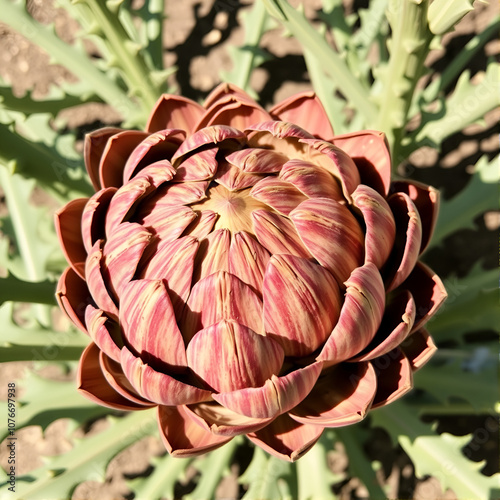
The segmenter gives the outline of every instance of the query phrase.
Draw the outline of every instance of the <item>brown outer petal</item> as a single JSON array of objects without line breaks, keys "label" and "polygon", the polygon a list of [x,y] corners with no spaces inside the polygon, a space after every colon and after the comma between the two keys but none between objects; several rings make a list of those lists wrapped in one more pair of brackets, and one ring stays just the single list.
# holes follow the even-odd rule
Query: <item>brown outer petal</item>
[{"label": "brown outer petal", "polygon": [[[90,336],[96,345],[109,357],[118,362],[120,361],[120,351],[121,345],[117,345],[117,340],[121,343],[121,338],[118,324],[110,321],[103,311],[94,307],[90,303],[85,310],[85,320],[88,330]],[[113,329],[113,323],[114,323],[114,336],[108,326]]]},{"label": "brown outer petal", "polygon": [[86,167],[88,173],[93,186],[96,191],[100,190],[103,187],[100,182],[99,177],[99,164],[109,138],[118,133],[123,131],[123,129],[108,127],[96,130],[85,135],[84,146],[84,160]]},{"label": "brown outer petal", "polygon": [[377,381],[375,371],[370,363],[358,363],[354,364],[342,363],[335,366],[319,379],[311,393],[296,407],[289,414],[291,418],[304,424],[311,424],[326,427],[335,427],[353,424],[362,420],[370,408],[377,389]]},{"label": "brown outer petal", "polygon": [[216,449],[230,441],[233,437],[219,436],[214,434],[206,430],[191,419],[183,406],[172,407],[162,406],[158,406],[158,420],[161,439],[169,453],[175,457],[191,457],[203,454]]},{"label": "brown outer petal", "polygon": [[81,222],[81,228],[84,246],[88,254],[97,240],[105,238],[105,221],[110,202],[117,190],[116,188],[112,187],[103,189],[94,194],[88,201],[83,211]]},{"label": "brown outer petal", "polygon": [[69,266],[62,274],[58,282],[56,290],[56,298],[61,310],[65,312],[68,318],[84,333],[88,333],[85,324],[85,310],[88,304],[92,303],[92,297],[90,293],[86,282]]},{"label": "brown outer petal", "polygon": [[77,375],[77,386],[80,393],[88,399],[100,405],[119,410],[137,410],[148,409],[152,405],[142,404],[126,398],[115,390],[108,382],[103,372],[100,362],[100,349],[92,342],[83,352],[79,363]]},{"label": "brown outer petal", "polygon": [[275,116],[280,120],[294,123],[321,139],[326,140],[330,142],[334,136],[334,132],[324,108],[320,101],[314,92],[308,91],[302,93],[296,94],[281,102],[274,106],[270,111],[271,115]]},{"label": "brown outer petal", "polygon": [[360,173],[362,183],[370,186],[384,196],[388,195],[391,178],[391,160],[389,147],[385,134],[378,131],[367,130],[335,136],[332,142],[346,152],[354,161]]},{"label": "brown outer petal", "polygon": [[224,82],[220,84],[213,90],[210,93],[205,100],[204,104],[204,108],[207,109],[215,105],[220,101],[225,99],[227,95],[230,96],[237,100],[248,103],[255,102],[247,93],[237,86],[231,83]]},{"label": "brown outer petal", "polygon": [[318,440],[323,432],[323,428],[319,426],[309,425],[302,424],[293,420],[287,415],[282,415],[261,430],[248,434],[247,437],[255,444],[274,456],[292,462],[296,461],[306,453]]},{"label": "brown outer petal", "polygon": [[156,103],[146,125],[146,130],[150,133],[166,129],[180,129],[186,131],[189,135],[194,129],[195,125],[199,120],[205,111],[204,108],[194,101],[185,97],[167,94],[163,94]]},{"label": "brown outer petal", "polygon": [[413,371],[416,371],[426,364],[434,354],[436,352],[437,348],[433,341],[433,339],[425,328],[421,328],[421,329],[413,333],[402,343],[401,348],[409,360]]},{"label": "brown outer petal", "polygon": [[55,212],[55,227],[59,242],[67,261],[79,276],[84,278],[85,272],[85,261],[87,257],[87,252],[84,245],[81,229],[82,216],[85,206],[88,202],[88,198],[80,198],[71,201]]},{"label": "brown outer petal", "polygon": [[438,217],[440,201],[440,195],[439,191],[432,187],[416,181],[394,181],[391,185],[391,193],[404,192],[411,198],[417,208],[421,218],[422,224],[422,239],[420,253],[422,253],[428,245],[432,237]]}]

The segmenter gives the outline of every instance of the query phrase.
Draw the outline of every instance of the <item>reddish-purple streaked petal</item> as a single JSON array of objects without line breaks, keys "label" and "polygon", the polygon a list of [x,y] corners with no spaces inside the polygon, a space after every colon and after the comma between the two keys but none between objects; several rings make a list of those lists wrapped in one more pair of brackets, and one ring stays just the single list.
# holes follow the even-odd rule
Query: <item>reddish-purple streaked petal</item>
[{"label": "reddish-purple streaked petal", "polygon": [[192,420],[187,414],[185,408],[181,406],[176,407],[158,406],[158,418],[160,434],[162,440],[167,450],[172,456],[184,458],[197,456],[215,450],[231,440],[233,437],[220,436],[206,430]]},{"label": "reddish-purple streaked petal", "polygon": [[296,229],[298,234],[305,246],[318,262],[331,272],[340,285],[348,278],[352,271],[363,263],[364,245],[364,236],[360,226],[355,218],[346,206],[341,204],[334,200],[322,198],[312,198],[303,202],[294,210],[289,215]]},{"label": "reddish-purple streaked petal", "polygon": [[335,136],[332,142],[347,153],[354,161],[359,171],[362,183],[370,186],[384,196],[388,194],[391,178],[391,160],[389,147],[385,134],[378,131],[367,130]]},{"label": "reddish-purple streaked petal", "polygon": [[192,181],[194,182],[176,183],[171,183],[159,189],[156,197],[161,197],[160,205],[165,206],[186,205],[198,202],[206,198],[206,191],[209,185],[210,181]]},{"label": "reddish-purple streaked petal", "polygon": [[248,127],[245,130],[259,132],[269,132],[274,138],[281,139],[294,138],[308,140],[315,140],[314,136],[299,126],[292,123],[281,121],[263,121],[265,122],[258,123]]},{"label": "reddish-purple streaked petal", "polygon": [[308,160],[315,164],[320,166],[336,177],[340,182],[344,196],[351,203],[351,195],[360,183],[360,178],[358,169],[351,157],[338,147],[328,142],[316,139],[302,139],[299,141],[310,146],[306,160]]},{"label": "reddish-purple streaked petal", "polygon": [[324,169],[313,164],[313,163],[300,159],[294,159],[288,161],[283,167],[279,175],[280,180],[292,183],[298,189],[310,198],[318,198],[323,197],[340,201],[344,200],[341,188],[335,177]]},{"label": "reddish-purple streaked petal", "polygon": [[279,372],[284,360],[284,352],[281,346],[271,338],[259,334],[233,320],[223,320],[196,333],[189,343],[186,352],[189,367],[205,382],[217,392],[228,392],[249,387],[258,387],[263,385],[267,379]]},{"label": "reddish-purple streaked petal", "polygon": [[253,100],[249,99],[240,99],[237,97],[229,94],[220,98],[212,105],[207,110],[196,126],[196,130],[200,130],[206,127],[214,125],[227,125],[242,130],[255,123],[270,120],[271,116]]},{"label": "reddish-purple streaked petal", "polygon": [[246,137],[243,132],[234,128],[224,125],[214,125],[203,129],[196,132],[185,140],[171,159],[172,163],[174,162],[186,154],[194,151],[206,145],[214,145],[219,144],[227,140],[235,140],[242,143]]},{"label": "reddish-purple streaked petal", "polygon": [[157,404],[169,406],[174,406],[194,403],[211,400],[211,396],[210,392],[180,381],[167,374],[157,371],[137,357],[133,355],[131,351],[123,346],[121,353],[121,364],[125,375],[139,395]]},{"label": "reddish-purple streaked petal", "polygon": [[413,326],[416,314],[415,302],[411,293],[407,290],[402,290],[400,293],[391,298],[386,306],[383,318],[380,326],[372,341],[364,350],[361,354],[349,361],[367,361],[383,355],[387,353],[401,344],[409,334]]},{"label": "reddish-purple streaked petal", "polygon": [[126,398],[112,387],[107,381],[100,364],[100,349],[92,342],[83,352],[79,363],[77,375],[77,386],[80,393],[88,399],[100,405],[114,409],[121,410],[140,410],[149,408],[151,405],[142,404]]},{"label": "reddish-purple streaked petal", "polygon": [[147,133],[133,130],[124,130],[110,137],[102,154],[99,166],[99,176],[100,184],[103,188],[108,187],[120,187],[123,183],[123,172],[128,158],[137,145],[149,135]]},{"label": "reddish-purple streaked petal", "polygon": [[214,273],[221,271],[229,271],[229,253],[231,241],[231,232],[226,228],[218,229],[209,234],[205,239],[201,240],[198,252],[196,256],[193,277],[193,284]]},{"label": "reddish-purple streaked petal", "polygon": [[385,277],[386,287],[388,292],[398,287],[409,275],[417,262],[420,251],[422,236],[422,227],[420,217],[417,209],[409,196],[404,193],[396,193],[388,199],[389,205],[393,213],[396,224],[396,237],[392,254],[387,263],[386,269],[383,270]]},{"label": "reddish-purple streaked petal", "polygon": [[141,211],[142,216],[137,221],[145,227],[162,242],[168,242],[177,239],[184,231],[196,218],[196,213],[189,207],[183,206],[169,205],[164,203],[165,200],[161,199],[149,202],[149,200],[142,204]]},{"label": "reddish-purple streaked petal", "polygon": [[434,354],[436,352],[437,348],[433,341],[433,339],[425,328],[421,328],[420,330],[414,332],[405,340],[401,346],[400,346],[410,363],[413,371],[416,371],[426,364]]},{"label": "reddish-purple streaked petal", "polygon": [[220,84],[214,89],[209,93],[204,102],[204,108],[207,109],[213,106],[228,96],[232,96],[236,100],[248,103],[255,102],[246,92],[237,86],[231,83],[224,82]]},{"label": "reddish-purple streaked petal", "polygon": [[283,215],[287,215],[293,210],[302,202],[309,198],[288,182],[280,180],[274,177],[266,177],[255,184],[250,193],[253,198],[269,206]]},{"label": "reddish-purple streaked petal", "polygon": [[447,293],[443,283],[434,271],[424,264],[419,261],[408,278],[406,279],[401,288],[408,289],[412,294],[416,303],[416,316],[414,325],[412,331],[416,331],[426,324],[435,314],[447,298]]},{"label": "reddish-purple streaked petal", "polygon": [[302,242],[292,222],[286,217],[261,209],[252,211],[252,216],[254,228],[254,232],[260,244],[272,254],[289,254],[305,258],[311,258],[311,255]]},{"label": "reddish-purple streaked petal", "polygon": [[266,267],[270,257],[269,252],[252,236],[243,230],[233,235],[229,252],[229,272],[242,280],[260,294],[262,293],[262,285]]},{"label": "reddish-purple streaked petal", "polygon": [[342,305],[339,287],[333,276],[324,268],[307,260],[289,255],[273,255],[268,264],[263,283],[263,300],[264,322],[266,335],[270,336],[282,345],[287,356],[305,356],[315,351],[327,339],[338,319]]},{"label": "reddish-purple streaked petal", "polygon": [[312,424],[324,427],[335,427],[353,424],[362,420],[366,415],[374,399],[377,388],[377,382],[375,371],[370,363],[359,363],[353,364],[341,363],[322,375],[309,395],[296,407],[289,414],[291,418],[305,424]]},{"label": "reddish-purple streaked petal", "polygon": [[294,462],[304,455],[318,440],[323,432],[323,428],[319,426],[301,424],[292,419],[287,415],[282,415],[263,428],[256,432],[246,435],[253,443],[272,455],[287,461]]},{"label": "reddish-purple streaked petal", "polygon": [[100,161],[108,140],[112,136],[124,130],[117,128],[108,127],[96,130],[85,135],[84,146],[84,160],[86,167],[88,173],[93,186],[96,191],[100,190],[102,187],[99,178],[99,167]]},{"label": "reddish-purple streaked petal", "polygon": [[274,106],[270,111],[271,115],[275,116],[283,121],[294,123],[321,139],[331,141],[334,135],[334,132],[323,106],[314,92],[310,91],[294,95],[282,102]]},{"label": "reddish-purple streaked petal", "polygon": [[226,157],[226,161],[232,165],[247,173],[266,174],[276,173],[280,171],[283,166],[287,161],[287,157],[282,153],[275,151],[257,148],[246,148],[232,153]]},{"label": "reddish-purple streaked petal", "polygon": [[146,180],[157,189],[160,185],[172,179],[175,174],[175,170],[169,160],[163,159],[152,163],[146,166],[134,175],[133,179],[144,179]]},{"label": "reddish-purple streaked petal", "polygon": [[198,240],[191,236],[186,236],[170,242],[159,244],[152,258],[141,272],[141,278],[160,280],[164,280],[174,310],[177,317],[181,314],[190,292],[195,256],[198,250],[199,244]]},{"label": "reddish-purple streaked petal", "polygon": [[264,177],[260,174],[246,173],[237,167],[226,162],[221,162],[218,167],[217,173],[214,177],[214,180],[231,191],[238,191],[253,186]]},{"label": "reddish-purple streaked petal", "polygon": [[260,419],[247,417],[234,412],[222,406],[215,402],[206,402],[184,407],[184,409],[191,419],[206,430],[211,432],[216,435],[230,437],[256,431],[264,427],[270,423],[273,419]]},{"label": "reddish-purple streaked petal", "polygon": [[212,230],[217,220],[218,216],[216,212],[209,210],[203,210],[199,211],[195,211],[196,217],[184,231],[183,234],[185,236],[189,235],[200,240],[208,236]]},{"label": "reddish-purple streaked petal", "polygon": [[70,266],[62,274],[58,282],[56,290],[56,298],[61,310],[65,312],[67,316],[72,322],[76,326],[85,333],[88,333],[85,324],[85,308],[92,300],[87,284]]},{"label": "reddish-purple streaked petal", "polygon": [[253,418],[271,418],[289,411],[296,406],[310,393],[318,378],[323,364],[317,362],[303,368],[293,371],[282,377],[272,376],[262,387],[242,389],[224,393],[212,395],[213,399],[232,411]]},{"label": "reddish-purple streaked petal", "polygon": [[91,251],[92,247],[98,239],[105,239],[105,220],[109,204],[117,189],[113,187],[100,190],[89,199],[83,211],[81,219],[81,227],[83,243],[88,254]]},{"label": "reddish-purple streaked petal", "polygon": [[127,182],[145,167],[149,165],[160,161],[169,160],[173,155],[185,138],[185,134],[182,130],[174,129],[169,129],[156,132],[145,138],[130,154],[125,165],[123,172],[123,183]]},{"label": "reddish-purple streaked petal", "polygon": [[368,186],[363,185],[359,185],[352,195],[353,201],[353,205],[360,210],[366,225],[365,244],[365,262],[373,262],[380,269],[387,260],[390,254],[394,244],[396,235],[396,226],[392,212],[385,199],[377,192]]},{"label": "reddish-purple streaked petal", "polygon": [[[229,320],[234,320],[258,333],[264,333],[262,313],[262,301],[254,291],[237,277],[225,272],[217,272],[203,279],[194,285],[189,298],[180,324],[180,328],[186,343],[200,330],[224,319]],[[207,297],[211,298],[207,302]]]},{"label": "reddish-purple streaked petal", "polygon": [[355,269],[345,284],[347,288],[343,305],[339,319],[336,325],[317,359],[325,362],[326,367],[348,359],[362,351],[371,341],[380,325],[384,310],[385,302],[385,291],[379,271],[372,263],[368,263],[361,267]]},{"label": "reddish-purple streaked petal", "polygon": [[146,125],[146,130],[151,133],[167,129],[180,129],[186,131],[189,135],[205,111],[203,107],[190,99],[180,96],[167,94],[163,94],[156,103]]},{"label": "reddish-purple streaked petal", "polygon": [[103,248],[103,260],[102,273],[103,277],[108,284],[111,292],[116,298],[120,297],[122,289],[133,277],[141,257],[151,238],[149,231],[137,223],[124,222],[120,224],[108,238]]},{"label": "reddish-purple streaked petal", "polygon": [[123,370],[120,363],[113,360],[101,351],[99,358],[102,371],[109,385],[117,392],[127,399],[140,405],[152,407],[157,405],[143,398],[137,393],[128,380],[123,372]]},{"label": "reddish-purple streaked petal", "polygon": [[108,356],[118,362],[120,359],[120,350],[123,344],[118,324],[109,319],[102,310],[96,308],[89,304],[85,311],[85,322],[90,336],[96,345]]},{"label": "reddish-purple streaked petal", "polygon": [[377,377],[377,391],[372,405],[372,409],[380,407],[390,403],[398,399],[411,390],[413,386],[413,379],[411,365],[408,359],[400,349],[397,348],[382,356],[374,359],[370,362],[375,369]]},{"label": "reddish-purple streaked petal", "polygon": [[187,181],[198,181],[211,179],[217,171],[218,163],[216,159],[217,149],[213,148],[198,152],[182,161],[178,166],[174,181],[184,182]]},{"label": "reddish-purple streaked petal", "polygon": [[145,363],[159,370],[171,373],[179,373],[184,372],[187,365],[186,354],[183,339],[177,325],[173,308],[168,293],[164,284],[161,280],[134,280],[124,286],[120,303],[120,323],[122,327],[124,336],[130,347]]},{"label": "reddish-purple streaked petal", "polygon": [[391,192],[404,192],[411,198],[418,210],[422,224],[422,239],[420,253],[424,251],[431,239],[436,225],[440,202],[440,195],[439,191],[432,187],[415,181],[396,181],[391,184]]},{"label": "reddish-purple streaked petal", "polygon": [[84,245],[81,228],[82,215],[86,204],[88,200],[87,198],[80,198],[71,201],[55,213],[55,229],[62,249],[67,261],[79,276],[84,278],[85,262],[87,256],[87,252]]},{"label": "reddish-purple streaked petal", "polygon": [[87,284],[91,295],[98,307],[114,320],[118,320],[118,309],[108,290],[107,285],[104,280],[102,273],[102,248],[104,241],[102,240],[97,240],[93,246],[86,261],[85,275]]}]

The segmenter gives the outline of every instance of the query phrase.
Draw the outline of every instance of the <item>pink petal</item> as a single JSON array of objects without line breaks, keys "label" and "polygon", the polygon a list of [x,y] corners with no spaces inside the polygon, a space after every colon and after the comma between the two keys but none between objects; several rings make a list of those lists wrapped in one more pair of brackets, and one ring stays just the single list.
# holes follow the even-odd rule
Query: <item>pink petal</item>
[{"label": "pink petal", "polygon": [[264,325],[266,333],[282,345],[287,356],[306,356],[319,348],[329,336],[339,317],[340,310],[342,306],[339,288],[333,276],[325,269],[318,265],[307,260],[289,255],[273,255],[270,260],[264,277],[263,288]]},{"label": "pink petal", "polygon": [[433,341],[433,339],[425,328],[421,328],[420,330],[414,332],[405,340],[401,346],[401,348],[411,364],[412,371],[416,371],[426,364],[434,354],[436,352],[437,348]]},{"label": "pink petal", "polygon": [[391,178],[391,163],[390,152],[387,140],[385,134],[381,132],[369,130],[356,132],[335,136],[332,142],[348,154],[355,162],[360,174],[362,183],[370,186],[384,196],[388,194]]},{"label": "pink petal", "polygon": [[141,213],[147,208],[156,206],[160,207],[186,205],[198,202],[206,198],[206,191],[209,185],[210,181],[191,181],[193,182],[174,183],[170,183],[160,187],[152,198],[145,203],[141,209]]},{"label": "pink petal", "polygon": [[268,132],[275,138],[280,139],[293,138],[309,140],[315,140],[313,136],[307,131],[295,124],[283,121],[277,121],[271,120],[260,122],[248,127],[245,130],[259,132]]},{"label": "pink petal", "polygon": [[109,127],[96,130],[85,135],[84,146],[84,160],[90,179],[95,190],[97,191],[102,188],[99,178],[99,169],[100,161],[109,138],[122,131],[122,129]]},{"label": "pink petal", "polygon": [[273,177],[266,177],[255,184],[250,193],[253,198],[269,206],[283,215],[287,215],[298,206],[302,202],[308,198],[291,184],[285,181],[282,181]]},{"label": "pink petal", "polygon": [[264,427],[270,423],[273,419],[260,419],[247,417],[234,412],[214,402],[207,402],[183,407],[187,415],[195,422],[207,431],[219,436],[230,437],[256,431]]},{"label": "pink petal", "polygon": [[219,144],[227,140],[235,140],[239,142],[244,141],[246,137],[244,133],[234,128],[224,125],[214,125],[203,129],[196,132],[185,140],[171,159],[172,163],[188,153],[192,152],[204,146]]},{"label": "pink petal", "polygon": [[365,245],[365,262],[373,262],[380,269],[389,257],[395,241],[396,233],[396,225],[390,207],[382,196],[370,187],[360,184],[352,195],[353,199],[353,205],[360,210],[366,226]]},{"label": "pink petal", "polygon": [[324,140],[331,141],[334,135],[333,129],[327,116],[322,104],[314,92],[309,91],[294,95],[273,107],[270,111],[271,114],[283,121],[295,123],[312,134]]},{"label": "pink petal", "polygon": [[140,358],[136,357],[124,346],[121,352],[121,363],[125,375],[139,395],[157,404],[169,406],[175,406],[185,404],[189,404],[211,400],[210,392],[180,381],[167,374],[157,371],[143,362]]},{"label": "pink petal", "polygon": [[79,198],[71,201],[55,213],[55,229],[63,252],[68,262],[75,271],[80,277],[84,278],[85,262],[87,256],[87,252],[84,245],[81,229],[81,223],[83,211],[88,200],[87,198]]},{"label": "pink petal", "polygon": [[216,158],[217,150],[215,149],[209,149],[207,150],[200,151],[187,158],[179,164],[174,180],[175,181],[195,181],[211,179],[217,171],[218,163]]},{"label": "pink petal", "polygon": [[217,220],[218,216],[216,212],[209,210],[203,210],[199,211],[195,211],[196,217],[190,225],[184,230],[183,235],[189,235],[200,240],[207,237],[212,230]]},{"label": "pink petal", "polygon": [[156,132],[148,136],[139,144],[135,148],[130,154],[125,165],[123,172],[123,183],[127,182],[145,167],[156,162],[170,159],[176,151],[185,138],[185,134],[182,130],[174,129],[168,129]]},{"label": "pink petal", "polygon": [[85,322],[90,336],[94,342],[104,353],[115,361],[119,362],[120,358],[120,350],[123,344],[118,324],[110,320],[102,310],[96,308],[89,304],[85,310]]},{"label": "pink petal", "polygon": [[221,271],[229,271],[229,252],[231,241],[231,232],[227,229],[217,229],[211,233],[204,239],[200,243],[199,249],[196,257],[193,278],[193,284],[216,272]]},{"label": "pink petal", "polygon": [[88,399],[102,406],[120,410],[140,410],[149,408],[152,405],[143,404],[128,399],[118,392],[108,383],[101,366],[100,361],[100,350],[95,344],[91,343],[83,352],[79,363],[77,375],[77,386],[80,393]]},{"label": "pink petal", "polygon": [[287,415],[282,415],[267,426],[257,432],[251,433],[247,436],[252,442],[272,455],[287,461],[294,462],[304,455],[318,440],[323,432],[323,428],[319,426],[301,424],[293,420]]},{"label": "pink petal", "polygon": [[262,175],[260,174],[246,173],[237,167],[224,161],[219,164],[218,170],[214,178],[216,182],[222,185],[231,191],[238,191],[252,186],[262,179]]},{"label": "pink petal", "polygon": [[358,169],[351,157],[338,147],[328,142],[316,139],[302,139],[299,141],[310,146],[308,157],[306,159],[323,168],[338,179],[341,185],[344,196],[351,203],[351,195],[360,183],[360,178]]},{"label": "pink petal", "polygon": [[314,363],[303,368],[293,371],[282,377],[272,376],[263,386],[255,388],[247,388],[219,394],[212,394],[213,399],[234,412],[253,418],[272,418],[289,411],[296,406],[307,396],[314,386],[321,371],[322,363]]},{"label": "pink petal", "polygon": [[62,274],[58,282],[56,293],[56,298],[61,310],[65,312],[67,316],[72,322],[76,326],[85,333],[88,333],[85,324],[85,308],[92,300],[87,284],[70,266]]},{"label": "pink petal", "polygon": [[109,204],[117,189],[113,187],[97,191],[88,201],[83,211],[81,219],[81,229],[83,242],[88,254],[97,240],[105,238],[105,220]]},{"label": "pink petal", "polygon": [[303,202],[294,210],[289,215],[303,243],[319,263],[328,269],[341,285],[347,279],[354,269],[360,266],[363,262],[364,244],[364,236],[361,228],[355,218],[346,206],[335,201],[323,198],[312,198]]},{"label": "pink petal", "polygon": [[374,366],[377,377],[377,391],[373,402],[372,409],[384,406],[398,399],[411,390],[413,386],[413,377],[410,363],[408,359],[399,348],[397,348],[382,356],[369,362]]},{"label": "pink petal", "polygon": [[234,320],[258,333],[263,333],[262,303],[259,297],[251,288],[236,277],[226,272],[217,272],[206,277],[194,285],[187,303],[180,326],[186,344],[198,331],[222,320]]},{"label": "pink petal", "polygon": [[147,265],[143,269],[140,275],[142,279],[157,280],[164,280],[172,305],[177,317],[181,314],[190,292],[194,265],[194,259],[199,247],[199,241],[191,236],[187,236],[170,242],[164,243],[160,243],[154,255]]},{"label": "pink petal", "polygon": [[385,354],[397,347],[406,339],[412,329],[416,314],[416,308],[414,299],[410,292],[403,289],[400,293],[392,297],[386,307],[381,324],[374,338],[361,354],[352,359],[352,361],[368,361]]},{"label": "pink petal", "polygon": [[154,368],[171,373],[182,373],[187,365],[184,342],[177,325],[173,308],[166,288],[162,281],[144,280],[133,280],[125,286],[121,297],[120,310],[120,323],[129,346],[142,360]]},{"label": "pink petal", "polygon": [[440,199],[440,195],[439,191],[432,187],[415,181],[396,181],[391,184],[391,192],[404,192],[411,198],[418,210],[422,223],[422,240],[420,254],[424,251],[431,239],[435,228],[439,211]]},{"label": "pink petal", "polygon": [[160,436],[166,448],[171,455],[175,457],[191,457],[199,455],[215,450],[231,440],[233,437],[218,436],[204,429],[190,418],[186,413],[185,408],[181,406],[176,407],[158,406],[158,419],[160,432]]},{"label": "pink petal", "polygon": [[333,176],[323,168],[317,166],[310,162],[300,159],[294,159],[287,162],[283,167],[278,177],[284,181],[289,182],[306,195],[311,198],[327,198],[339,201],[344,201],[342,192],[339,184]]},{"label": "pink petal", "polygon": [[304,424],[312,424],[325,427],[335,427],[353,424],[362,420],[370,408],[377,389],[377,382],[375,371],[370,363],[358,363],[354,364],[340,363],[322,375],[307,398],[290,412],[290,417],[295,420]]},{"label": "pink petal", "polygon": [[199,120],[205,111],[204,108],[195,102],[185,97],[167,94],[163,94],[157,102],[149,118],[145,129],[150,133],[166,129],[180,129],[185,131],[189,134],[194,130],[194,126]]},{"label": "pink petal", "polygon": [[197,332],[190,342],[187,348],[187,358],[189,367],[211,387],[218,392],[228,392],[249,387],[258,387],[264,384],[267,379],[279,372],[284,360],[284,352],[280,345],[272,339],[257,333],[233,320],[223,320]]},{"label": "pink petal", "polygon": [[276,173],[280,171],[283,166],[287,161],[287,157],[281,153],[275,151],[257,148],[245,148],[226,156],[226,161],[232,165],[247,173],[255,173],[259,174],[272,173]]},{"label": "pink petal", "polygon": [[92,297],[97,305],[99,309],[101,309],[114,320],[118,320],[118,309],[113,298],[112,298],[102,275],[102,250],[103,240],[97,240],[91,250],[87,259],[85,271],[86,281]]},{"label": "pink petal", "polygon": [[388,201],[394,216],[396,224],[396,236],[393,253],[384,271],[386,286],[388,292],[395,289],[405,280],[414,268],[419,256],[422,236],[422,227],[420,217],[417,209],[409,196],[403,193],[396,193],[390,197]]},{"label": "pink petal", "polygon": [[354,270],[350,277],[345,283],[347,287],[344,302],[339,319],[336,325],[317,359],[325,362],[325,366],[339,363],[361,352],[371,341],[380,325],[385,305],[385,292],[380,274],[375,266],[370,262]]},{"label": "pink petal", "polygon": [[224,82],[220,84],[209,94],[205,100],[204,104],[204,108],[207,109],[215,105],[219,102],[224,100],[229,96],[236,100],[248,103],[255,102],[246,92],[237,86],[231,83]]},{"label": "pink petal", "polygon": [[131,153],[140,142],[148,136],[148,133],[132,130],[124,130],[110,137],[102,154],[99,166],[99,176],[100,184],[103,188],[108,187],[120,187],[123,183],[123,174],[126,163]]},{"label": "pink petal", "polygon": [[254,232],[260,244],[272,254],[289,254],[310,259],[311,255],[302,242],[292,222],[286,217],[271,212],[266,210],[253,210],[252,215],[254,228]]},{"label": "pink petal", "polygon": [[103,259],[102,274],[104,279],[108,285],[111,292],[116,298],[120,297],[123,288],[133,277],[141,257],[151,238],[151,234],[145,228],[136,223],[122,222],[108,238],[103,248]]},{"label": "pink petal", "polygon": [[233,235],[229,252],[229,272],[239,278],[245,283],[252,287],[253,290],[262,293],[262,285],[266,267],[270,257],[269,253],[255,238],[245,231],[241,231]]}]

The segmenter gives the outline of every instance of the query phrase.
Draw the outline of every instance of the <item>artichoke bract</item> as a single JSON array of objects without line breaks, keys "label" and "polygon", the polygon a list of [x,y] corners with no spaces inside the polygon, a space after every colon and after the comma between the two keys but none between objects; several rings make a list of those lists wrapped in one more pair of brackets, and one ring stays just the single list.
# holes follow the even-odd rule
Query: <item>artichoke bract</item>
[{"label": "artichoke bract", "polygon": [[150,117],[145,132],[104,127],[87,135],[84,152],[86,167],[96,192],[91,198],[73,200],[56,213],[56,229],[69,265],[58,283],[57,298],[64,313],[92,340],[81,356],[78,373],[79,391],[94,402],[118,410],[141,410],[156,406],[161,437],[171,455],[191,456],[214,450],[241,433],[271,454],[293,462],[313,446],[325,428],[353,424],[363,419],[370,409],[388,404],[412,389],[412,374],[430,358],[436,348],[424,326],[447,296],[438,276],[418,259],[431,237],[437,216],[438,192],[429,186],[405,180],[391,182],[391,160],[384,134],[370,130],[335,136],[323,108],[313,92],[301,93],[266,111],[239,88],[225,84],[212,91],[203,106],[181,96],[162,95]]}]

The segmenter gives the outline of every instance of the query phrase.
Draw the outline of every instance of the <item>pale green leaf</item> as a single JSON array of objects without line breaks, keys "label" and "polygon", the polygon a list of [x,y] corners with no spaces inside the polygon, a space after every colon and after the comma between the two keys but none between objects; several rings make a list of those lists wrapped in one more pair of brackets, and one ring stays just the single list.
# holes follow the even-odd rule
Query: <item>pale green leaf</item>
[{"label": "pale green leaf", "polygon": [[433,0],[429,6],[428,15],[429,26],[432,33],[436,35],[441,35],[453,29],[458,22],[469,12],[473,10],[472,2],[469,0]]}]

